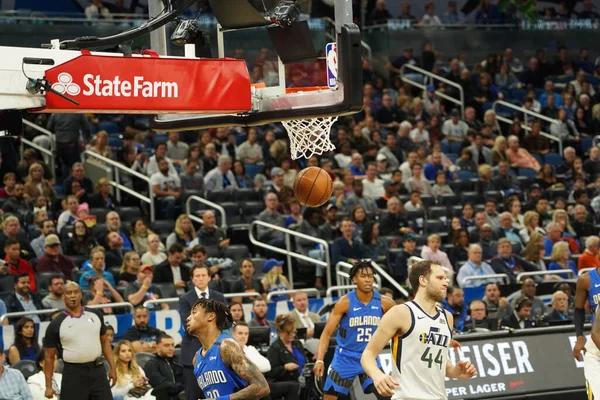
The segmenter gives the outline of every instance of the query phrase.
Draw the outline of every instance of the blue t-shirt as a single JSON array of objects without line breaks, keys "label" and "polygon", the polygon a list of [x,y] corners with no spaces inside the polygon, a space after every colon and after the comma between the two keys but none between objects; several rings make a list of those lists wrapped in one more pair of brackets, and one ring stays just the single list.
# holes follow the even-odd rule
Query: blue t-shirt
[{"label": "blue t-shirt", "polygon": [[[89,270],[84,272],[80,278],[79,283],[81,289],[90,289],[90,283],[92,278],[98,274],[93,270]],[[114,287],[116,285],[113,274],[103,270],[103,278]]]},{"label": "blue t-shirt", "polygon": [[[556,262],[553,261],[548,265],[547,270],[550,271],[554,270],[554,271],[558,270],[567,269]],[[572,270],[576,275],[574,276],[577,276],[578,269],[574,261],[572,260],[568,260],[568,269]],[[570,277],[569,274],[561,274],[557,275],[564,279],[568,279]]]}]

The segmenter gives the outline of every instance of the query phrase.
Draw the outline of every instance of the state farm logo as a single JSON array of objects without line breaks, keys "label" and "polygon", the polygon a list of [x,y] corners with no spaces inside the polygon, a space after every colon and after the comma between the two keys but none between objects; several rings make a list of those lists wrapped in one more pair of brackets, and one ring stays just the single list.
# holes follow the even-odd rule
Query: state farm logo
[{"label": "state farm logo", "polygon": [[53,89],[62,94],[76,96],[81,93],[85,96],[106,97],[127,97],[158,98],[179,98],[179,88],[177,82],[159,81],[146,80],[143,76],[134,76],[132,81],[116,76],[111,79],[103,79],[100,75],[86,74],[83,78],[83,85],[84,89],[82,92],[80,85],[73,82],[73,78],[69,73],[63,72],[58,75],[58,81],[52,85]]},{"label": "state farm logo", "polygon": [[61,94],[66,94],[74,96],[79,95],[81,91],[80,85],[73,83],[73,77],[68,73],[60,73],[58,76],[58,82],[52,84],[52,89]]}]

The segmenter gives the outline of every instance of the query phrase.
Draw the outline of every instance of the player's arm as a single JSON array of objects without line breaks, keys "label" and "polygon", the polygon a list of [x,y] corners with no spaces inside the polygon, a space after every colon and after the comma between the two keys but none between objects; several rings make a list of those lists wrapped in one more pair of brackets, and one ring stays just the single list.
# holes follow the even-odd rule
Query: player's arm
[{"label": "player's arm", "polygon": [[[476,368],[470,362],[466,361],[458,361],[456,365],[454,365],[448,360],[446,363],[446,377],[450,378],[454,378],[464,380],[471,378],[477,374]],[[453,315],[444,310],[444,313],[447,319],[449,327],[453,326]],[[456,348],[457,346],[451,344],[451,346]],[[460,347],[457,341],[456,344]]]},{"label": "player's arm", "polygon": [[388,342],[396,335],[401,335],[410,330],[412,322],[411,312],[407,306],[403,305],[392,307],[382,318],[379,325],[362,355],[361,360],[361,364],[366,374],[372,378],[376,389],[381,396],[392,396],[399,383],[394,380],[383,372],[378,368],[376,358]]},{"label": "player's arm", "polygon": [[578,278],[576,286],[574,322],[577,340],[573,350],[573,355],[576,360],[581,361],[581,351],[585,352],[585,338],[584,333],[585,311],[585,305],[587,298],[590,285],[589,274],[583,274]]},{"label": "player's arm", "polygon": [[329,346],[330,338],[334,331],[338,327],[342,317],[349,311],[349,299],[344,295],[335,305],[330,315],[319,339],[319,343],[316,355],[316,361],[313,370],[316,376],[323,376],[324,366],[323,360],[326,352]]},{"label": "player's arm", "polygon": [[381,296],[382,310],[382,311],[384,314],[389,310],[397,304],[390,298],[386,296]]},{"label": "player's arm", "polygon": [[591,338],[594,343],[599,350],[600,348],[600,306],[597,306],[596,313],[593,325],[592,324]]},{"label": "player's arm", "polygon": [[248,383],[248,386],[239,391],[223,398],[229,400],[252,400],[261,398],[267,396],[270,392],[269,386],[265,378],[256,365],[249,360],[245,355],[241,347],[234,341],[230,339],[224,339],[220,346],[220,352],[223,362],[230,367],[243,379]]}]

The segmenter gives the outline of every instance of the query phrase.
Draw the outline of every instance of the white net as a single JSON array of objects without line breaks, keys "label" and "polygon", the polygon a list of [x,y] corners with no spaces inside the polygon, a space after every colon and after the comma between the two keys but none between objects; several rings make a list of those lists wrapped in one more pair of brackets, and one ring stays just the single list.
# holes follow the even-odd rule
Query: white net
[{"label": "white net", "polygon": [[337,116],[331,117],[321,117],[317,118],[282,121],[282,123],[287,130],[290,141],[290,150],[291,158],[295,160],[300,158],[304,158],[308,159],[314,155],[319,155],[336,149],[330,139],[330,134],[332,126],[337,120]]}]

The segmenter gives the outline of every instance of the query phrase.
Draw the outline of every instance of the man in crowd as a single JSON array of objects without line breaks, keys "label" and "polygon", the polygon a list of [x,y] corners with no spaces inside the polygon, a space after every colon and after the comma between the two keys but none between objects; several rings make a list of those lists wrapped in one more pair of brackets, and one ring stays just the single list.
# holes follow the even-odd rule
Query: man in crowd
[{"label": "man in crowd", "polygon": [[318,347],[318,338],[314,339],[314,333],[315,323],[321,322],[321,318],[319,315],[308,310],[309,301],[306,292],[298,291],[293,294],[292,302],[295,308],[288,314],[288,318],[292,319],[295,322],[296,328],[307,328],[306,337],[307,340],[304,343],[304,347],[315,355]]},{"label": "man in crowd", "polygon": [[554,244],[562,240],[562,229],[558,223],[550,222],[546,227],[547,236],[544,240],[544,257],[550,257],[551,255]]},{"label": "man in crowd", "polygon": [[465,331],[475,330],[481,328],[491,330],[497,330],[497,322],[498,321],[494,322],[488,319],[487,314],[487,308],[486,304],[483,300],[475,299],[470,302],[468,306],[469,310],[469,316],[465,323]]},{"label": "man in crowd", "polygon": [[499,227],[499,216],[497,212],[497,208],[496,201],[491,198],[485,200],[484,212],[487,219],[487,223],[495,230],[497,231]]},{"label": "man in crowd", "polygon": [[107,233],[105,242],[108,249],[105,254],[106,262],[106,267],[108,268],[121,266],[123,263],[124,249],[124,245],[123,240],[119,233],[115,231]]},{"label": "man in crowd", "polygon": [[523,243],[518,230],[512,226],[512,222],[513,223],[511,214],[508,212],[503,212],[499,217],[499,227],[497,231],[497,238],[504,238],[508,239],[515,250],[515,253],[519,253],[524,247]]},{"label": "man in crowd", "polygon": [[96,236],[100,236],[99,241],[101,245],[106,245],[106,232],[118,232],[121,237],[122,241],[122,251],[129,251],[133,250],[132,244],[125,229],[122,228],[121,221],[120,217],[118,213],[114,211],[110,211],[105,218],[105,225],[106,231],[102,232],[98,232]]},{"label": "man in crowd", "polygon": [[340,229],[340,224],[337,219],[338,209],[335,204],[326,204],[326,209],[325,222],[319,227],[319,231],[320,237],[328,241],[332,241],[336,239],[342,235]]},{"label": "man in crowd", "polygon": [[[71,170],[71,176],[66,179],[63,184],[65,189],[65,194],[72,194],[76,195],[78,199],[84,194],[91,196],[94,192],[93,183],[90,179],[85,176],[84,166],[81,162],[77,162],[72,165]],[[82,193],[71,193],[72,182],[76,181],[80,183]]]},{"label": "man in crowd", "polygon": [[412,231],[407,220],[401,212],[401,205],[400,200],[396,197],[391,197],[387,203],[387,212],[382,215],[380,219],[380,236],[393,235],[403,235],[408,233],[412,233]]},{"label": "man in crowd", "polygon": [[11,215],[5,218],[3,224],[4,229],[0,233],[0,257],[4,258],[6,256],[4,253],[4,243],[9,239],[15,239],[21,244],[21,257],[27,260],[35,259],[35,254],[30,245],[30,241],[25,233],[19,229],[21,229],[19,221],[17,217]]},{"label": "man in crowd", "polygon": [[2,207],[4,212],[13,214],[13,215],[17,216],[22,220],[26,219],[27,215],[31,213],[30,209],[30,205],[28,201],[27,202],[24,196],[24,185],[21,183],[16,183],[13,190],[12,195],[3,203]]},{"label": "man in crowd", "polygon": [[568,297],[562,290],[558,290],[553,293],[552,298],[552,306],[553,310],[546,318],[548,322],[560,321],[564,321],[570,324],[571,320],[569,316],[568,310],[569,306]]},{"label": "man in crowd", "polygon": [[507,274],[510,278],[512,285],[517,283],[516,279],[517,275],[523,272],[527,272],[538,271],[536,267],[532,264],[512,253],[512,246],[509,240],[504,238],[498,240],[498,254],[491,261],[491,265],[496,274]]},{"label": "man in crowd", "polygon": [[45,251],[45,238],[51,234],[55,234],[55,226],[52,220],[49,219],[42,222],[41,225],[40,236],[39,236],[31,241],[31,246],[34,252],[35,252],[36,258],[40,259],[44,255]]},{"label": "man in crowd", "polygon": [[494,234],[490,224],[484,223],[479,230],[479,244],[482,249],[482,257],[486,260],[490,260],[497,255],[497,243],[494,239]]},{"label": "man in crowd", "polygon": [[184,249],[182,245],[176,243],[169,247],[167,259],[161,263],[154,266],[154,283],[163,283],[174,284],[178,295],[184,294],[187,288],[187,283],[190,279],[190,272],[189,268],[182,264],[184,257]]},{"label": "man in crowd", "polygon": [[508,302],[505,297],[501,297],[500,287],[499,287],[498,283],[488,283],[485,288],[485,295],[483,300],[486,304],[488,318],[494,318],[500,320],[504,319],[509,317],[512,312],[512,308]]},{"label": "man in crowd", "polygon": [[267,191],[269,193],[273,193],[277,195],[284,187],[284,179],[285,173],[282,168],[275,167],[271,169],[271,184],[268,186]]},{"label": "man in crowd", "polygon": [[[14,276],[14,292],[5,298],[6,309],[8,313],[24,312],[31,311],[43,310],[44,308],[40,298],[35,293],[31,293],[29,274],[23,273]],[[32,314],[25,317],[31,318],[34,322],[38,323],[46,319],[46,316]],[[10,324],[14,324],[22,317],[13,317],[8,319]]]},{"label": "man in crowd", "polygon": [[212,255],[221,257],[223,254],[223,249],[230,245],[230,240],[227,236],[226,231],[216,226],[216,220],[215,213],[210,210],[203,212],[202,219],[203,223],[198,231],[197,236],[200,244],[217,252]]},{"label": "man in crowd", "polygon": [[42,300],[42,304],[47,308],[51,309],[55,308],[61,310],[65,308],[64,298],[63,300],[65,278],[61,275],[57,274],[50,278],[48,287],[49,293]]},{"label": "man in crowd", "polygon": [[360,244],[353,238],[354,226],[352,220],[348,217],[344,217],[340,224],[340,231],[342,232],[342,236],[334,240],[332,247],[332,262],[335,266],[339,261],[353,264],[361,258],[361,251]]},{"label": "man in crowd", "polygon": [[536,292],[537,285],[532,278],[526,278],[522,283],[521,292],[521,296],[516,299],[514,304],[515,308],[521,298],[526,298],[531,301],[531,306],[530,315],[531,319],[537,319],[538,317],[542,317],[545,313],[546,307],[542,300],[539,297],[535,296]]},{"label": "man in crowd", "polygon": [[[161,290],[153,284],[153,268],[149,265],[144,265],[139,268],[137,275],[137,279],[129,284],[126,289],[124,298],[135,307],[142,305],[145,301],[163,298]],[[160,306],[154,305],[150,305],[146,308],[151,311],[156,311],[160,309],[166,310],[170,307],[165,303],[161,303]]]},{"label": "man in crowd", "polygon": [[485,262],[482,261],[482,248],[477,244],[470,244],[468,252],[468,260],[459,270],[457,278],[457,282],[462,288],[482,286],[488,282],[493,282],[498,279],[493,278],[470,280],[465,282],[464,279],[470,277],[474,277],[484,275],[493,275],[495,273],[491,266]]},{"label": "man in crowd", "polygon": [[188,158],[189,148],[188,144],[180,141],[179,132],[172,131],[168,133],[168,140],[166,143],[167,148],[166,153],[166,157],[176,164],[182,165],[184,161]]},{"label": "man in crowd", "polygon": [[576,233],[578,238],[588,237],[596,234],[598,232],[593,225],[588,219],[588,213],[586,207],[583,205],[579,204],[574,207],[574,216],[572,226]]},{"label": "man in crowd", "polygon": [[[234,293],[256,292],[260,294],[264,297],[266,297],[266,293],[264,287],[260,281],[260,280],[255,277],[255,268],[251,259],[243,259],[240,264],[240,278],[233,283],[231,292]],[[256,299],[253,295],[252,297],[240,297],[232,298],[232,302],[251,303]]]},{"label": "man in crowd", "polygon": [[4,346],[0,345],[0,392],[5,399],[18,400],[32,400],[33,398],[27,383],[22,372],[17,369],[9,368],[6,362],[7,355],[4,351]]},{"label": "man in crowd", "polygon": [[79,283],[82,289],[90,289],[91,282],[93,278],[97,276],[102,277],[112,286],[116,286],[113,274],[105,270],[106,264],[105,259],[106,259],[104,247],[98,246],[90,250],[90,259],[91,269],[86,271],[81,275]]},{"label": "man in crowd", "polygon": [[238,185],[234,175],[231,170],[232,164],[232,157],[225,155],[218,156],[217,167],[207,172],[205,170],[204,182],[205,190],[210,191],[228,189],[237,189]]},{"label": "man in crowd", "polygon": [[263,153],[261,145],[258,142],[258,131],[254,128],[249,128],[247,136],[247,140],[241,144],[236,150],[237,156],[236,158],[244,164],[255,164],[263,161]]},{"label": "man in crowd", "polygon": [[149,359],[143,368],[149,383],[153,389],[153,393],[157,400],[178,400],[180,393],[184,390],[183,379],[183,371],[181,366],[175,356],[175,347],[173,338],[167,334],[163,333],[157,338],[155,357]]},{"label": "man in crowd", "polygon": [[180,178],[177,173],[173,174],[169,169],[169,165],[167,159],[161,159],[158,163],[158,169],[160,170],[152,175],[150,181],[157,209],[166,219],[173,220],[175,217],[177,210],[177,203],[181,196],[182,191]]},{"label": "man in crowd", "polygon": [[153,354],[157,352],[157,344],[158,338],[164,333],[161,331],[148,325],[150,316],[148,310],[142,306],[135,307],[133,318],[135,324],[126,330],[123,336],[123,340],[131,341],[133,349],[136,353],[141,352],[145,352]]},{"label": "man in crowd", "polygon": [[159,162],[164,159],[167,161],[169,170],[169,175],[177,175],[177,172],[173,163],[170,159],[166,157],[167,147],[166,143],[160,142],[155,145],[155,150],[154,155],[147,160],[146,173],[148,177],[152,177],[155,173],[159,172]]},{"label": "man in crowd", "polygon": [[515,304],[515,309],[507,319],[503,319],[501,325],[508,328],[513,329],[521,329],[532,328],[533,324],[530,317],[531,315],[532,303],[530,299],[526,298],[520,298]]},{"label": "man in crowd", "polygon": [[252,311],[255,317],[248,323],[249,327],[263,327],[268,326],[273,328],[273,321],[267,320],[267,313],[268,309],[266,301],[263,299],[256,299],[253,303]]},{"label": "man in crowd", "polygon": [[516,176],[509,174],[509,166],[508,162],[504,161],[500,161],[498,164],[498,175],[492,179],[492,183],[495,190],[506,191],[510,189],[518,189],[519,187],[518,182]]},{"label": "man in crowd", "polygon": [[599,249],[599,245],[600,239],[597,235],[587,237],[585,244],[586,248],[579,258],[578,263],[578,271],[586,268],[596,268],[600,267],[600,258],[598,253]]},{"label": "man in crowd", "polygon": [[416,255],[415,251],[416,247],[415,234],[409,233],[404,236],[402,242],[402,252],[398,253],[395,258],[394,262],[390,264],[391,274],[394,279],[398,282],[402,284],[408,279],[408,262],[409,258]]},{"label": "man in crowd", "polygon": [[365,209],[368,214],[376,214],[378,210],[378,207],[376,203],[372,198],[364,196],[364,189],[363,180],[356,179],[352,182],[353,193],[347,196],[345,194],[343,204],[346,210],[352,210],[358,205],[362,205]]},{"label": "man in crowd", "polygon": [[[265,197],[265,204],[266,208],[257,216],[258,220],[274,225],[285,227],[284,216],[277,211],[277,207],[280,205],[276,194],[272,193],[268,193]],[[283,248],[285,247],[284,238],[284,233],[280,231],[260,226],[258,228],[258,238],[261,242],[265,242],[272,246]]]},{"label": "man in crowd", "polygon": [[8,264],[9,270],[11,275],[16,275],[24,273],[28,275],[30,279],[31,289],[32,292],[36,292],[36,287],[35,274],[32,265],[24,259],[20,257],[20,243],[14,239],[7,239],[4,244],[4,251],[6,255],[4,261]]},{"label": "man in crowd", "polygon": [[36,266],[36,272],[53,272],[62,274],[66,279],[70,280],[72,270],[77,267],[72,260],[61,253],[61,242],[57,235],[51,234],[45,237],[45,253],[39,260]]},{"label": "man in crowd", "polygon": [[454,316],[454,325],[453,330],[460,332],[464,332],[464,324],[467,317],[467,308],[464,302],[464,293],[462,289],[458,287],[454,286],[449,286],[447,292],[447,298],[441,302],[441,307]]}]

